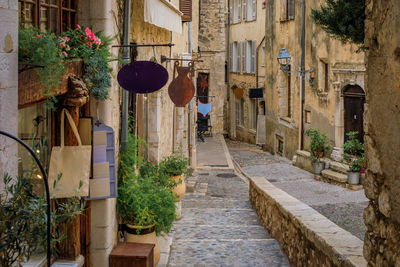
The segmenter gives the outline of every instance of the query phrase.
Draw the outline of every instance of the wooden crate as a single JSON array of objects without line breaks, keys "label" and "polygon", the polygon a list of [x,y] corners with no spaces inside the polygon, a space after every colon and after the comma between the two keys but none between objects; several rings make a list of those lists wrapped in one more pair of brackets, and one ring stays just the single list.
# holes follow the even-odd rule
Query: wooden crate
[{"label": "wooden crate", "polygon": [[117,245],[113,250],[109,256],[109,266],[112,267],[154,267],[154,258],[153,253],[155,244],[136,243],[130,242],[122,242]]}]

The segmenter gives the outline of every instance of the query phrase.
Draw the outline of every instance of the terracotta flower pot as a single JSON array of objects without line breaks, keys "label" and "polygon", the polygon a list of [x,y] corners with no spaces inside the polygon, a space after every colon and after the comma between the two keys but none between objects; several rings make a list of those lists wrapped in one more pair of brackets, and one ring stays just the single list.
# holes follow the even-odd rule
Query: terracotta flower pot
[{"label": "terracotta flower pot", "polygon": [[[155,224],[143,227],[133,226],[135,225],[126,224],[125,239],[126,242],[147,243],[151,244],[155,244],[154,251],[154,262],[155,266],[157,265],[160,259],[160,250],[155,231]],[[140,232],[138,235],[137,230],[139,228],[140,228]]]},{"label": "terracotta flower pot", "polygon": [[169,178],[172,179],[176,182],[178,183],[180,180],[181,178],[182,182],[181,183],[177,185],[172,189],[173,193],[177,194],[178,195],[178,199],[177,197],[176,202],[179,202],[183,197],[186,191],[186,187],[183,175],[177,175],[179,176],[174,176]]}]

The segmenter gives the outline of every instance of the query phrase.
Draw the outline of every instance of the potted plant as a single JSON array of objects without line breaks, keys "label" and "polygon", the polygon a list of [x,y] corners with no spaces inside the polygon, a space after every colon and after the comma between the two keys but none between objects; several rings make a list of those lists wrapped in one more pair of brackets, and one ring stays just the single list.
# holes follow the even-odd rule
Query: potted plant
[{"label": "potted plant", "polygon": [[[29,260],[30,256],[36,253],[41,253],[42,249],[46,247],[47,234],[46,230],[47,220],[46,214],[47,204],[44,194],[36,194],[32,179],[25,177],[26,171],[24,175],[13,178],[6,173],[3,178],[4,188],[0,195],[0,266],[13,266]],[[79,215],[83,214],[85,203],[81,203],[81,199],[77,193],[77,197],[69,198],[67,202],[59,203],[57,199],[54,199],[54,205],[51,214],[51,224],[53,228],[51,243],[51,253],[54,258],[58,257],[57,245],[67,237],[58,228],[59,225],[73,221]],[[55,184],[60,180],[62,175],[60,174],[55,182]]]},{"label": "potted plant", "polygon": [[310,158],[311,158],[315,174],[321,174],[322,170],[326,169],[325,168],[325,162],[321,161],[322,158],[327,155],[331,151],[331,147],[329,144],[328,138],[327,138],[326,134],[322,134],[316,129],[311,128],[306,131],[306,135],[310,137],[311,137],[310,146],[310,151],[311,153]]},{"label": "potted plant", "polygon": [[175,208],[175,197],[170,188],[166,187],[159,183],[156,183],[158,173],[155,168],[151,169],[144,173],[136,173],[134,165],[138,162],[137,157],[131,155],[137,155],[136,150],[135,139],[132,134],[128,139],[128,144],[124,152],[120,154],[119,180],[117,204],[118,213],[121,220],[122,229],[125,233],[125,241],[129,242],[150,243],[155,244],[154,253],[154,261],[156,265],[160,257],[160,251],[156,237],[156,235],[160,235],[162,232],[167,233],[171,230],[172,224],[176,217]]},{"label": "potted plant", "polygon": [[348,183],[354,185],[359,184],[360,180],[360,173],[363,166],[364,160],[364,146],[362,142],[357,138],[359,132],[353,131],[346,134],[348,136],[348,140],[344,143],[343,148],[343,160],[349,165],[349,169],[347,173],[348,179]]},{"label": "potted plant", "polygon": [[167,157],[166,157],[160,162],[158,167],[159,169],[159,178],[166,177],[169,181],[169,185],[172,186],[172,191],[177,195],[176,202],[180,201],[184,195],[186,191],[186,186],[184,181],[185,175],[189,174],[188,165],[188,160],[182,156],[178,154],[173,154]]}]

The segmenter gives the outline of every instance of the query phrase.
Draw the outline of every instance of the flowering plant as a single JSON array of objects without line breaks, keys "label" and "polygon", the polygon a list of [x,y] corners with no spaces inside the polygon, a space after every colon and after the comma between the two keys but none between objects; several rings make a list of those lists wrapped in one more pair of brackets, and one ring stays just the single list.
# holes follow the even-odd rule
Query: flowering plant
[{"label": "flowering plant", "polygon": [[75,29],[70,29],[57,36],[53,33],[49,32],[43,32],[36,28],[32,27],[21,29],[19,31],[19,61],[34,67],[41,81],[45,88],[45,94],[50,100],[50,107],[55,102],[55,98],[50,92],[60,84],[61,77],[65,74],[64,60],[82,59],[84,64],[83,69],[83,78],[87,87],[96,99],[103,100],[108,99],[108,89],[111,85],[111,69],[108,64],[111,59],[111,54],[109,50],[110,38],[101,35],[101,32],[94,33],[90,28],[77,25]]}]

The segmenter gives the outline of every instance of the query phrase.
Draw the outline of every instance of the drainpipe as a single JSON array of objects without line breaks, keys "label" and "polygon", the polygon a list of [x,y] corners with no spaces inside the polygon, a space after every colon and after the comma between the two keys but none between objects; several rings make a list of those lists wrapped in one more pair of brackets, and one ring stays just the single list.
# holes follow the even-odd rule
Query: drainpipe
[{"label": "drainpipe", "polygon": [[229,102],[230,98],[230,70],[231,72],[230,65],[231,65],[230,58],[230,24],[231,20],[230,7],[230,0],[228,0],[228,12],[227,31],[227,50],[226,48],[227,54],[226,56],[227,60],[227,99]]},{"label": "drainpipe", "polygon": [[259,69],[258,71],[259,66],[259,62],[258,58],[259,54],[259,50],[261,46],[265,39],[265,35],[262,40],[258,46],[257,45],[256,52],[256,88],[258,88],[259,74]]},{"label": "drainpipe", "polygon": [[[122,90],[122,107],[121,136],[121,148],[122,152],[125,149],[128,142],[128,106],[129,92],[126,90]],[[123,45],[129,45],[130,20],[130,14],[131,0],[125,0],[124,9],[124,16],[123,39]],[[122,59],[127,62],[130,61],[129,47],[125,46],[123,48],[123,54]]]},{"label": "drainpipe", "polygon": [[305,40],[305,7],[306,3],[305,0],[303,0],[302,11],[302,25],[301,46],[302,51],[301,60],[301,100],[300,121],[300,150],[304,150],[304,115],[305,93]]}]

